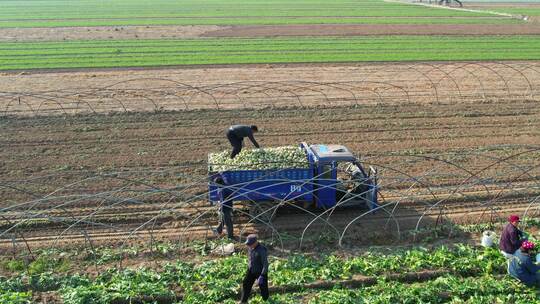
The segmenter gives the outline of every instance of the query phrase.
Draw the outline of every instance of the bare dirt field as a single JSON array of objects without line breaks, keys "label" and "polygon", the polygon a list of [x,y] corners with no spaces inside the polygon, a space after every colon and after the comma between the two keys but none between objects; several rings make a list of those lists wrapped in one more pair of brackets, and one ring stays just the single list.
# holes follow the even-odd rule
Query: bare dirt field
[{"label": "bare dirt field", "polygon": [[[2,119],[3,138],[0,144],[2,195],[11,199],[3,202],[3,206],[13,206],[15,202],[22,204],[10,210],[12,220],[31,216],[39,221],[21,226],[18,230],[33,245],[85,243],[85,237],[79,233],[82,224],[95,242],[134,240],[153,238],[204,238],[215,221],[215,213],[199,195],[205,191],[206,153],[229,148],[223,132],[228,126],[237,123],[257,123],[263,131],[256,137],[263,146],[289,145],[304,141],[311,143],[341,143],[361,155],[365,163],[379,167],[383,202],[399,201],[401,206],[392,213],[398,217],[401,229],[413,228],[422,212],[428,212],[424,224],[434,221],[440,214],[440,209],[425,210],[437,201],[444,200],[445,217],[461,222],[474,222],[494,215],[501,216],[511,212],[523,212],[538,195],[536,185],[538,177],[538,144],[540,140],[540,112],[536,101],[510,99],[484,102],[369,104],[355,106],[227,110],[214,109],[157,113],[98,114],[70,116],[6,117]],[[274,224],[276,231],[299,235],[314,216],[301,213],[280,215]],[[365,210],[335,212],[330,220],[341,229]],[[244,213],[237,215],[238,231],[264,231],[265,227],[255,227]],[[387,215],[380,213],[367,221],[388,222]],[[5,229],[13,228],[14,222],[2,222]],[[312,229],[324,229],[324,223],[318,223]],[[7,238],[4,245],[10,247],[11,241]],[[413,181],[420,178],[421,185]]]},{"label": "bare dirt field", "polygon": [[263,37],[296,36],[348,36],[371,35],[531,35],[540,34],[540,25],[536,23],[526,23],[522,24],[465,24],[443,25],[383,24],[356,24],[352,25],[344,24],[292,25],[227,26],[200,25],[194,26],[136,26],[82,27],[30,28],[0,28],[0,42],[31,41],[54,41],[87,40],[158,39],[177,39],[211,37],[244,37],[248,38]]},{"label": "bare dirt field", "polygon": [[239,122],[258,124],[263,131],[257,136],[265,147],[293,144],[304,140],[311,143],[324,142],[343,143],[362,155],[382,155],[386,153],[412,150],[442,153],[500,145],[539,144],[539,109],[536,102],[511,100],[496,102],[448,104],[371,105],[333,108],[245,110],[214,111],[210,110],[168,113],[153,113],[63,117],[19,118],[2,118],[3,137],[1,141],[2,179],[23,177],[29,173],[49,173],[66,166],[75,170],[95,170],[100,167],[114,169],[128,168],[135,169],[146,169],[177,164],[205,162],[208,152],[229,148],[224,133],[229,125]]},{"label": "bare dirt field", "polygon": [[379,25],[375,24],[371,25],[366,24],[364,25],[299,25],[277,26],[232,26],[228,28],[211,31],[203,33],[202,36],[211,37],[265,37],[288,36],[348,36],[371,35],[480,35],[527,35],[540,33],[540,26],[536,24],[526,24],[474,25],[466,24],[444,25],[412,25],[408,24],[402,25]]},{"label": "bare dirt field", "polygon": [[156,69],[125,69],[6,73],[0,74],[0,81],[3,85],[0,95],[0,114],[5,115],[42,115],[150,111],[168,111],[201,109],[272,108],[296,106],[340,106],[381,104],[483,102],[501,99],[539,100],[540,66],[537,62],[524,61],[520,62],[449,62],[340,64],[316,65],[249,65]]},{"label": "bare dirt field", "polygon": [[200,26],[108,26],[86,27],[63,27],[41,28],[4,28],[0,29],[0,41],[50,41],[73,40],[105,40],[109,39],[113,40],[126,39],[155,39],[178,38],[196,38],[207,32],[211,32],[228,27],[220,26]]}]

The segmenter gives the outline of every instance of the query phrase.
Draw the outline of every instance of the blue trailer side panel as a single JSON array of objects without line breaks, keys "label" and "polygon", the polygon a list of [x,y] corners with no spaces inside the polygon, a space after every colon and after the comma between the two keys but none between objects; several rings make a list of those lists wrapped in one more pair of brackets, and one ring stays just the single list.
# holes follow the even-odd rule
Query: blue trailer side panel
[{"label": "blue trailer side panel", "polygon": [[[232,194],[232,200],[259,201],[273,201],[277,200],[304,201],[313,201],[313,169],[294,169],[270,170],[248,170],[228,171],[220,172]],[[219,200],[215,185],[210,184],[209,191],[210,201],[215,202]]]}]

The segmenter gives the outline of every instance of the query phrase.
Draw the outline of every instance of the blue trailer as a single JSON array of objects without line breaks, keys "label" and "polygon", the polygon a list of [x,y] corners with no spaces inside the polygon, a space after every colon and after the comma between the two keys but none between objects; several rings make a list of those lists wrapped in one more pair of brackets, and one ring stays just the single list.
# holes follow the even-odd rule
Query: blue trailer
[{"label": "blue trailer", "polygon": [[[301,142],[300,147],[305,151],[307,168],[293,168],[270,170],[234,170],[218,172],[209,172],[209,197],[210,203],[217,203],[220,199],[218,187],[226,187],[230,193],[230,198],[234,201],[246,201],[252,203],[252,210],[262,212],[266,208],[281,202],[294,203],[326,209],[336,206],[364,205],[371,209],[377,208],[377,172],[371,166],[368,172],[364,169],[360,162],[344,145],[325,145],[321,144],[311,145]],[[215,182],[218,177],[222,178],[224,185]]]}]

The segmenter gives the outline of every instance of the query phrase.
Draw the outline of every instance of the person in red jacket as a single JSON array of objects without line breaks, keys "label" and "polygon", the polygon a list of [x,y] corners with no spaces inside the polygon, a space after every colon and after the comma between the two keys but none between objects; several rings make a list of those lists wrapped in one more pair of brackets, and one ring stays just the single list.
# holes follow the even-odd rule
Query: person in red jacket
[{"label": "person in red jacket", "polygon": [[523,240],[523,232],[518,228],[520,220],[519,216],[515,215],[511,215],[508,220],[509,222],[505,227],[501,234],[499,246],[502,254],[508,259],[512,257],[517,250],[521,247]]}]

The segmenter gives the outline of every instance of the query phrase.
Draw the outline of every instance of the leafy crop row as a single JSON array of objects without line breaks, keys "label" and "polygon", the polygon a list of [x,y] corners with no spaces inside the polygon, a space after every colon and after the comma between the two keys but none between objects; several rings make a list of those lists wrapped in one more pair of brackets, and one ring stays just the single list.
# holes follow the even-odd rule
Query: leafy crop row
[{"label": "leafy crop row", "polygon": [[5,291],[1,291],[0,289],[0,303],[4,304],[23,304],[30,303],[32,296],[32,292],[21,292]]},{"label": "leafy crop row", "polygon": [[[488,276],[469,278],[463,278],[448,276],[444,276],[428,282],[408,284],[381,280],[376,285],[360,289],[345,289],[338,287],[332,290],[326,291],[278,295],[274,296],[276,303],[297,303],[301,302],[312,304],[328,304],[332,303],[351,304],[420,303],[467,303],[471,304],[504,303],[525,304],[540,303],[534,290],[524,288],[516,281],[510,278],[499,278]],[[252,303],[263,303],[259,297]]]},{"label": "leafy crop row", "polygon": [[311,282],[317,280],[344,279],[356,274],[372,276],[387,273],[399,273],[424,270],[445,269],[455,273],[466,274],[479,274],[484,273],[503,272],[504,258],[494,249],[479,250],[469,246],[460,245],[452,249],[443,246],[433,250],[423,248],[401,251],[389,255],[376,253],[372,251],[362,255],[348,259],[343,259],[332,255],[321,259],[310,258],[303,256],[293,256],[285,260],[279,260],[271,265],[279,275],[272,280],[276,284],[290,284]]},{"label": "leafy crop row", "polygon": [[[144,17],[148,18],[163,17],[240,17],[247,16],[260,17],[269,16],[292,17],[310,16],[315,17],[366,16],[380,16],[384,17],[401,16],[419,17],[424,16],[493,16],[488,13],[446,10],[373,0],[354,1],[344,0],[337,0],[330,2],[325,2],[314,0],[285,1],[281,0],[271,0],[262,2],[254,0],[248,1],[198,0],[185,0],[180,2],[172,0],[156,0],[151,4],[138,0],[127,0],[104,3],[98,0],[88,0],[66,5],[66,1],[49,1],[45,4],[34,1],[26,1],[26,6],[18,1],[3,1],[4,10],[0,14],[1,19],[19,19],[23,17],[34,17],[42,19],[76,18],[125,18]],[[60,6],[64,10],[57,10]],[[22,6],[26,10],[20,10]]]},{"label": "leafy crop row", "polygon": [[[311,0],[286,1],[282,0],[257,1],[253,0],[244,1],[202,0],[156,0],[151,2],[140,0],[102,1],[98,0],[76,1],[18,1],[8,0],[2,2],[2,10],[0,10],[0,27],[66,26],[178,24],[192,25],[203,24],[241,24],[338,23],[410,23],[422,22],[421,18],[414,17],[464,17],[463,21],[473,20],[477,23],[485,22],[512,21],[508,18],[476,18],[495,16],[487,13],[439,9],[373,0],[354,1],[346,0],[325,1]],[[443,22],[454,23],[453,18],[446,18]],[[408,17],[408,20],[402,20],[403,17]],[[429,18],[436,22],[437,18]]]},{"label": "leafy crop row", "polygon": [[386,36],[381,37],[329,38],[289,38],[255,39],[195,39],[173,40],[48,42],[38,43],[3,43],[0,47],[0,69],[64,68],[93,67],[147,66],[198,64],[269,63],[304,62],[394,61],[421,60],[492,60],[515,59],[540,59],[540,39],[535,36],[512,36],[452,37],[430,36]]},{"label": "leafy crop row", "polygon": [[[230,257],[208,261],[198,264],[179,262],[164,265],[162,269],[156,270],[145,268],[120,270],[116,268],[111,268],[92,279],[85,274],[57,275],[47,272],[39,274],[29,274],[25,273],[9,278],[0,279],[0,289],[8,294],[24,297],[31,291],[40,291],[57,290],[67,303],[103,303],[119,300],[127,301],[144,297],[151,299],[161,298],[174,299],[181,292],[184,303],[213,303],[232,298],[238,293],[247,257],[240,255],[234,255]],[[444,269],[455,275],[481,276],[504,273],[504,258],[494,249],[480,249],[464,245],[460,245],[453,248],[441,247],[431,250],[423,248],[397,251],[391,254],[383,254],[372,251],[355,257],[345,258],[333,255],[316,258],[296,254],[285,259],[272,258],[270,266],[270,286],[301,286],[306,283],[351,278],[355,275],[362,275],[382,277],[387,273],[402,273],[433,269]]]}]

